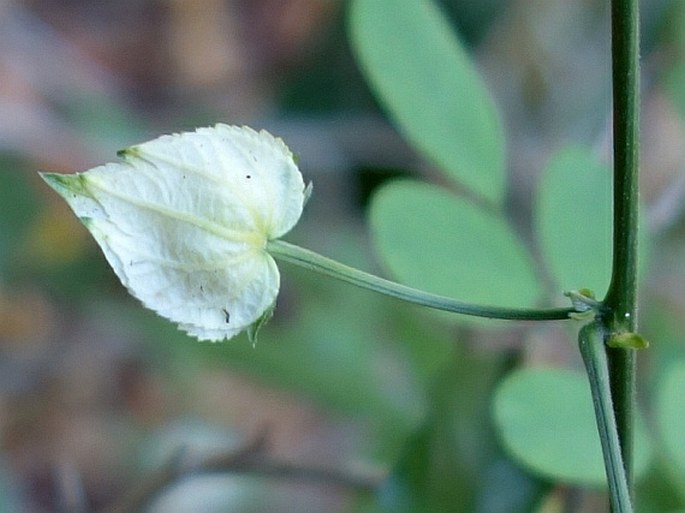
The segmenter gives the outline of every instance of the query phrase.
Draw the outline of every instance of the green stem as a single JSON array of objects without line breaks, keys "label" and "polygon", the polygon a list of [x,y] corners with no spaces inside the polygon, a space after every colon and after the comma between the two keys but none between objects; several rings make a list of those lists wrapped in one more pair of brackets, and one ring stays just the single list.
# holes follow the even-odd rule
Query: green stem
[{"label": "green stem", "polygon": [[507,308],[477,305],[458,301],[454,299],[405,286],[379,277],[345,265],[311,251],[281,240],[268,241],[266,250],[276,258],[320,273],[341,280],[359,287],[364,288],[408,302],[440,310],[473,316],[499,319],[535,321],[544,320],[561,320],[568,319],[570,314],[577,311],[573,308],[530,309],[522,308]]},{"label": "green stem", "polygon": [[[639,19],[638,0],[612,0],[611,18],[612,22],[613,125],[614,155],[614,176],[613,255],[612,276],[607,296],[603,302],[608,312],[605,322],[609,333],[635,332],[637,328],[637,247],[639,191],[638,186],[639,114]],[[611,382],[611,389],[623,459],[629,484],[632,490],[633,430],[635,403],[635,350],[618,348],[608,350],[608,360]]]},{"label": "green stem", "polygon": [[579,334],[579,348],[587,370],[603,455],[610,495],[612,513],[632,513],[631,495],[618,434],[615,411],[613,406],[604,329],[598,322],[592,322],[582,328]]}]

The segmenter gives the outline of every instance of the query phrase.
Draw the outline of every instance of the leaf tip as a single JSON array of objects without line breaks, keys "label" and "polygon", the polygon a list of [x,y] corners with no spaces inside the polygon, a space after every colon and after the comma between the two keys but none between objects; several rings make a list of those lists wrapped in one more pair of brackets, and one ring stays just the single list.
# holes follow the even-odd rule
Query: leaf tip
[{"label": "leaf tip", "polygon": [[607,345],[612,348],[635,349],[645,349],[649,347],[649,341],[637,333],[631,332],[627,332],[621,333],[612,334],[607,341]]},{"label": "leaf tip", "polygon": [[309,181],[305,187],[304,191],[303,192],[303,207],[306,206],[310,199],[313,191],[313,182]]},{"label": "leaf tip", "polygon": [[132,147],[125,148],[117,151],[116,155],[120,158],[125,160],[129,158],[138,156],[140,154],[140,150],[138,146],[130,146]]},{"label": "leaf tip", "polygon": [[564,295],[569,298],[575,311],[569,314],[570,318],[578,320],[586,320],[591,318],[602,309],[602,305],[600,301],[596,300],[594,292],[587,288],[580,288],[582,289],[568,291],[564,292]]},{"label": "leaf tip", "polygon": [[89,196],[86,177],[82,174],[78,173],[74,174],[66,174],[50,172],[39,172],[39,174],[44,181],[54,190],[66,199],[68,200],[75,195],[85,195]]},{"label": "leaf tip", "polygon": [[246,332],[249,340],[253,347],[257,346],[256,345],[259,331],[261,330],[272,317],[275,309],[276,304],[275,301],[272,305],[266,309],[258,319],[247,328]]}]

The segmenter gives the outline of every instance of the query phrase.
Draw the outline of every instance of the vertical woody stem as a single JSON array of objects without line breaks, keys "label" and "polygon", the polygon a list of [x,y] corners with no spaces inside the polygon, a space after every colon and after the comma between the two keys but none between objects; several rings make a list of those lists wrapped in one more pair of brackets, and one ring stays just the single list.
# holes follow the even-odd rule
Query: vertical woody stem
[{"label": "vertical woody stem", "polygon": [[[604,303],[609,313],[605,320],[609,333],[635,332],[637,328],[637,257],[638,208],[639,108],[639,12],[637,0],[611,0],[612,45],[614,182],[613,187],[614,206],[613,219],[613,255],[612,276],[609,289]],[[611,390],[616,417],[622,456],[629,485],[632,489],[633,432],[635,401],[635,349],[607,348]]]}]

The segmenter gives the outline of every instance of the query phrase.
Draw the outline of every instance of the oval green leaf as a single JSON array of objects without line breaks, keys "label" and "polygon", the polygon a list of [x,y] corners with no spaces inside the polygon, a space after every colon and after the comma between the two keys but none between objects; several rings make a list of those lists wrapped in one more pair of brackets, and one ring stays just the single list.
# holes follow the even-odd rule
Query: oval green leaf
[{"label": "oval green leaf", "polygon": [[[567,370],[545,369],[526,369],[513,372],[499,384],[494,401],[494,420],[503,446],[513,458],[535,473],[547,478],[575,485],[598,487],[606,485],[606,477],[589,386],[587,379],[583,374]],[[648,466],[651,453],[643,422],[638,422],[635,436],[635,472],[637,476],[644,474]]]},{"label": "oval green leaf", "polygon": [[541,247],[552,274],[563,290],[571,290],[583,287],[592,289],[599,297],[603,297],[610,281],[612,249],[611,215],[611,176],[609,168],[598,161],[590,151],[582,148],[568,148],[553,156],[543,173],[536,210],[536,221]]},{"label": "oval green leaf", "polygon": [[504,136],[495,106],[476,69],[446,18],[431,0],[398,0],[354,0],[351,4],[349,23],[351,43],[361,69],[384,108],[407,139],[445,172],[447,176],[490,200],[501,202],[504,185]]},{"label": "oval green leaf", "polygon": [[370,218],[374,242],[380,256],[392,274],[405,284],[439,294],[474,303],[513,307],[534,306],[540,292],[539,285],[533,270],[533,263],[523,245],[502,217],[482,210],[439,187],[408,181],[398,181],[385,186],[375,195],[371,205]]},{"label": "oval green leaf", "polygon": [[656,409],[659,433],[666,457],[672,468],[680,484],[685,486],[685,445],[684,441],[685,425],[685,412],[683,408],[683,398],[685,394],[685,361],[680,361],[669,366],[659,384]]}]

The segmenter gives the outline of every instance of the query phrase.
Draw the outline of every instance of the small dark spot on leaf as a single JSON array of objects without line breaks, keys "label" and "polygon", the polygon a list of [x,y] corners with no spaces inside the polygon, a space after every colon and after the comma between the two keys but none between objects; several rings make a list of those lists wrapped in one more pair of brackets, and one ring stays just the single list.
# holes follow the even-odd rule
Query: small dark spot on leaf
[{"label": "small dark spot on leaf", "polygon": [[223,308],[222,309],[223,314],[224,312],[225,318],[225,322],[228,324],[230,321],[230,314],[227,309]]},{"label": "small dark spot on leaf", "polygon": [[247,180],[248,179],[251,179],[251,175],[246,175]]}]

